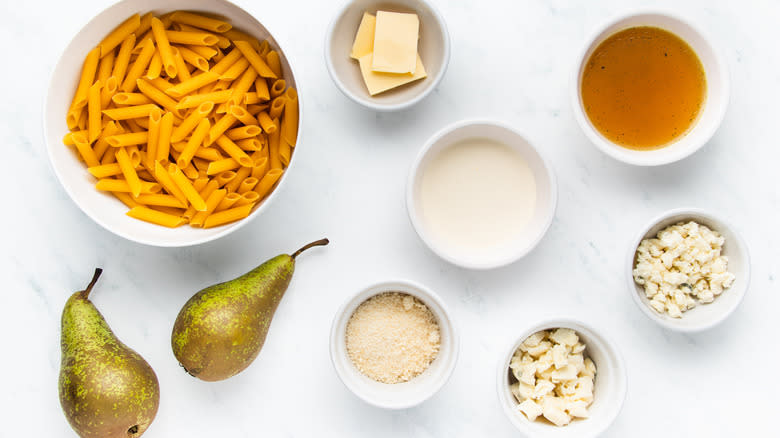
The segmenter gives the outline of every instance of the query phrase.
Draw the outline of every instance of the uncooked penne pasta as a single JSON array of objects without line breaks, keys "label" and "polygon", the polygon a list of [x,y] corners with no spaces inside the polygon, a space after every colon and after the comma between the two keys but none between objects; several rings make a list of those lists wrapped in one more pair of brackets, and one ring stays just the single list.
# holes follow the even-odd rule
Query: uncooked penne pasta
[{"label": "uncooked penne pasta", "polygon": [[263,177],[267,173],[268,169],[268,158],[262,157],[254,161],[254,165],[250,173],[251,177],[259,179]]},{"label": "uncooked penne pasta", "polygon": [[131,34],[121,43],[120,48],[115,58],[115,59],[111,75],[116,78],[119,84],[123,82],[126,74],[133,48],[135,45],[136,39],[134,34]]},{"label": "uncooked penne pasta", "polygon": [[165,226],[171,228],[175,228],[187,223],[187,220],[181,217],[139,205],[130,209],[126,214],[131,217],[155,224]]},{"label": "uncooked penne pasta", "polygon": [[225,114],[212,126],[210,131],[206,138],[204,145],[209,146],[213,144],[216,140],[219,137],[226,131],[232,127],[237,121],[236,117],[231,114]]},{"label": "uncooked penne pasta", "polygon": [[157,148],[155,158],[158,161],[166,160],[168,158],[170,150],[170,139],[172,134],[174,119],[174,115],[170,112],[166,112],[162,117],[160,124],[160,128],[158,136]]},{"label": "uncooked penne pasta", "polygon": [[149,64],[147,72],[144,78],[151,80],[155,79],[159,77],[162,71],[162,59],[159,51],[155,51],[151,60]]},{"label": "uncooked penne pasta", "polygon": [[151,168],[157,154],[157,148],[159,141],[160,126],[162,118],[162,111],[158,108],[150,112],[148,122],[148,138],[146,152],[146,167]]},{"label": "uncooked penne pasta", "polygon": [[88,134],[81,132],[73,135],[72,138],[79,153],[79,154],[88,167],[98,166],[100,163],[97,158],[97,157],[88,140]]},{"label": "uncooked penne pasta", "polygon": [[169,95],[175,98],[180,98],[202,87],[218,80],[220,78],[215,72],[207,71],[191,77],[189,80],[182,82],[164,91]]},{"label": "uncooked penne pasta", "polygon": [[155,51],[154,43],[150,41],[146,41],[141,51],[136,59],[130,67],[120,87],[123,92],[132,92],[136,87],[136,80],[140,78],[148,66]]},{"label": "uncooked penne pasta", "polygon": [[136,13],[126,20],[105,37],[98,45],[100,52],[100,56],[104,57],[112,53],[114,48],[122,43],[122,41],[138,29],[141,23],[140,15]]},{"label": "uncooked penne pasta", "polygon": [[189,45],[210,46],[216,45],[219,40],[215,35],[207,32],[177,31],[167,30],[166,34],[170,43],[182,44]]},{"label": "uncooked penne pasta", "polygon": [[247,167],[253,166],[253,161],[242,149],[226,136],[222,134],[216,141],[220,148],[232,158],[236,160],[240,165]]},{"label": "uncooked penne pasta", "polygon": [[[96,81],[100,81],[101,83],[105,84],[107,79],[111,76],[115,59],[115,51],[110,50],[107,55],[101,57],[99,62]],[[121,41],[118,42],[121,43]]]},{"label": "uncooked penne pasta", "polygon": [[235,193],[228,193],[224,196],[222,200],[215,210],[216,211],[220,211],[228,209],[232,207],[238,200],[242,198],[242,195]]},{"label": "uncooked penne pasta", "polygon": [[[126,180],[120,179],[99,179],[96,184],[96,188],[101,191],[120,192],[131,193],[132,191],[130,186]],[[141,192],[146,194],[157,193],[161,190],[161,186],[159,184],[145,181],[141,181]]]},{"label": "uncooked penne pasta", "polygon": [[176,68],[179,79],[183,81],[189,80],[191,78],[191,74],[180,52],[176,46],[171,46],[171,51],[173,56],[173,60]]},{"label": "uncooked penne pasta", "polygon": [[278,79],[274,81],[270,89],[270,95],[272,99],[274,99],[279,96],[283,94],[286,88],[286,81],[283,79]]},{"label": "uncooked penne pasta", "polygon": [[247,151],[256,152],[254,151],[259,151],[262,149],[263,143],[256,138],[247,138],[240,140],[236,141],[236,143],[242,150]]},{"label": "uncooked penne pasta", "polygon": [[175,22],[186,24],[213,32],[222,33],[229,31],[232,27],[229,23],[197,14],[183,11],[176,11],[170,15],[170,19]]},{"label": "uncooked penne pasta", "polygon": [[274,51],[275,50],[270,50],[265,56],[266,62],[273,73],[278,77],[282,77],[282,73],[281,62],[278,52]]},{"label": "uncooked penne pasta", "polygon": [[237,174],[236,172],[232,171],[226,171],[221,173],[216,176],[215,180],[217,180],[220,187],[224,186],[229,183],[234,179],[236,178]]},{"label": "uncooked penne pasta", "polygon": [[117,164],[118,163],[133,196],[138,197],[141,192],[141,182],[138,176],[127,152],[125,148],[121,148],[116,151]]},{"label": "uncooked penne pasta", "polygon": [[100,96],[101,98],[101,83],[98,79],[88,90],[88,140],[91,145],[98,137],[102,130],[101,103]]},{"label": "uncooked penne pasta", "polygon": [[177,108],[182,109],[186,109],[196,107],[205,102],[211,102],[215,104],[223,103],[228,101],[233,91],[228,89],[201,94],[196,94],[183,97],[177,105]]},{"label": "uncooked penne pasta", "polygon": [[210,60],[220,53],[215,48],[199,45],[189,45],[186,47],[199,55],[208,60]]},{"label": "uncooked penne pasta", "polygon": [[294,88],[288,88],[285,94],[286,100],[283,119],[283,128],[281,134],[284,141],[291,147],[295,147],[298,135],[299,127],[298,123],[299,119],[298,106],[298,95]]},{"label": "uncooked penne pasta", "polygon": [[203,225],[204,228],[211,228],[240,220],[248,216],[251,212],[253,204],[248,204],[243,206],[233,208],[214,213],[207,217]]},{"label": "uncooked penne pasta", "polygon": [[243,194],[250,191],[258,184],[259,180],[255,177],[249,176],[240,183],[236,193]]},{"label": "uncooked penne pasta", "polygon": [[202,71],[208,71],[209,67],[209,63],[206,59],[195,52],[186,47],[182,46],[177,46],[177,49],[181,55],[184,61]]},{"label": "uncooked penne pasta", "polygon": [[237,105],[232,105],[230,109],[229,113],[242,123],[246,125],[257,125],[259,124],[258,120],[251,115],[247,110],[242,107]]},{"label": "uncooked penne pasta", "polygon": [[144,79],[138,79],[137,84],[139,91],[158,104],[178,117],[181,117],[181,110],[176,108],[177,102],[172,98],[159,89],[154,86],[148,81]]},{"label": "uncooked penne pasta", "polygon": [[197,126],[193,132],[184,149],[177,160],[177,165],[183,169],[187,167],[194,156],[195,153],[202,143],[210,128],[210,122],[205,118],[201,118],[199,121]]},{"label": "uncooked penne pasta", "polygon": [[223,189],[216,189],[209,194],[206,200],[206,211],[196,213],[191,219],[190,224],[197,227],[202,226],[206,218],[215,211],[217,207],[221,202],[227,194],[227,191]]},{"label": "uncooked penne pasta", "polygon": [[234,204],[234,207],[237,207],[249,204],[254,204],[260,200],[259,194],[253,191],[249,191],[240,195],[240,199]]},{"label": "uncooked penne pasta", "polygon": [[286,102],[286,98],[284,95],[280,95],[272,100],[271,105],[268,111],[269,116],[273,119],[277,119],[281,117]]},{"label": "uncooked penne pasta", "polygon": [[[127,106],[103,110],[103,114],[114,120],[124,120],[148,117],[155,110],[159,111],[161,109],[155,104],[150,103],[131,106]],[[113,97],[116,97],[122,95],[127,95],[131,93],[119,93]],[[140,95],[145,98],[147,96]]]},{"label": "uncooked penne pasta", "polygon": [[251,168],[247,167],[240,167],[235,173],[235,178],[234,178],[224,186],[229,192],[235,192],[238,188],[243,180],[249,176],[251,172]]},{"label": "uncooked penne pasta", "polygon": [[171,176],[159,161],[156,161],[154,165],[154,170],[153,174],[156,180],[168,193],[172,195],[184,205],[188,205],[188,201],[182,190],[176,185]]},{"label": "uncooked penne pasta", "polygon": [[167,37],[165,27],[160,19],[153,17],[151,20],[151,30],[157,45],[161,58],[164,70],[169,78],[176,78],[178,71],[174,59],[173,52]]},{"label": "uncooked penne pasta", "polygon": [[187,205],[172,195],[162,194],[156,193],[158,194],[148,194],[140,195],[135,198],[135,201],[140,204],[157,206],[181,208],[186,208]]},{"label": "uncooked penne pasta", "polygon": [[209,165],[207,169],[207,175],[217,175],[229,170],[233,170],[241,167],[241,164],[233,158],[227,158],[220,160],[212,161]]},{"label": "uncooked penne pasta", "polygon": [[189,180],[184,174],[181,169],[174,164],[170,164],[168,168],[168,172],[171,176],[174,182],[184,194],[187,199],[197,211],[205,211],[206,207],[205,202]]},{"label": "uncooked penne pasta", "polygon": [[274,185],[280,178],[283,173],[283,171],[279,169],[271,169],[266,173],[257,185],[254,190],[261,197],[259,198],[264,198],[271,190]]},{"label": "uncooked penne pasta", "polygon": [[233,41],[236,48],[241,51],[245,58],[249,61],[250,65],[254,68],[258,75],[265,78],[277,78],[277,77],[262,58],[255,50],[249,42],[245,41]]},{"label": "uncooked penne pasta", "polygon": [[183,140],[193,131],[200,121],[205,119],[209,115],[215,105],[210,102],[205,102],[199,106],[184,119],[179,126],[174,129],[170,140],[175,143]]},{"label": "uncooked penne pasta", "polygon": [[106,138],[109,145],[113,147],[121,147],[133,145],[143,144],[148,142],[148,132],[144,131],[145,132],[134,132],[123,134],[112,135],[112,136]]},{"label": "uncooked penne pasta", "polygon": [[258,113],[257,117],[259,124],[262,128],[264,132],[268,134],[272,134],[276,132],[278,128],[274,120],[270,116],[267,112],[263,111],[263,112]]},{"label": "uncooked penne pasta", "polygon": [[98,67],[100,49],[97,47],[88,53],[83,65],[77,89],[73,100],[70,107],[71,110],[85,107],[87,103],[87,97],[88,91],[94,82],[95,75]]},{"label": "uncooked penne pasta", "polygon": [[141,93],[127,93],[121,92],[113,95],[111,99],[116,105],[133,106],[150,104],[153,102],[148,97]]},{"label": "uncooked penne pasta", "polygon": [[228,138],[235,141],[255,137],[260,134],[262,130],[259,126],[255,125],[246,125],[226,131],[225,134]]}]

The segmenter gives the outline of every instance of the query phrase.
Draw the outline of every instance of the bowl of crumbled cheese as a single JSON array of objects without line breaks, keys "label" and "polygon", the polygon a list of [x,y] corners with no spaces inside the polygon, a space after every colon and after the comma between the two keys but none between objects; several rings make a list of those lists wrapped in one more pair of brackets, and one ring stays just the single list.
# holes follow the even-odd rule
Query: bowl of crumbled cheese
[{"label": "bowl of crumbled cheese", "polygon": [[497,387],[500,404],[510,421],[525,435],[531,437],[565,438],[572,437],[582,438],[597,437],[609,427],[621,410],[626,394],[626,377],[625,366],[615,344],[593,328],[580,321],[561,318],[543,321],[527,326],[499,362],[497,377]]},{"label": "bowl of crumbled cheese", "polygon": [[423,286],[409,281],[389,281],[372,285],[361,290],[346,301],[338,311],[332,325],[330,337],[330,347],[331,359],[337,374],[347,388],[364,401],[378,407],[390,409],[402,409],[411,407],[423,402],[435,393],[446,383],[454,368],[458,354],[459,342],[455,327],[443,302],[434,292]]},{"label": "bowl of crumbled cheese", "polygon": [[646,225],[632,242],[627,259],[627,272],[628,290],[643,313],[662,326],[672,330],[687,332],[695,332],[710,328],[726,319],[739,305],[748,289],[750,273],[749,256],[747,246],[736,230],[725,221],[710,213],[697,209],[675,209],[656,217]]}]

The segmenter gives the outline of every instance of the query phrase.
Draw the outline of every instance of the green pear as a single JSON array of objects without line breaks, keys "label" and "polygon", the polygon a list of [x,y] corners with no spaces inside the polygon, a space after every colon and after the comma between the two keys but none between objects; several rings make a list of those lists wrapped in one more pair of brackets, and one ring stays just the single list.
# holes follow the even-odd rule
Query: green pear
[{"label": "green pear", "polygon": [[264,343],[273,316],[291,280],[294,270],[296,257],[308,248],[329,244],[327,238],[308,244],[291,255],[278,255],[238,278],[207,287],[190,298],[180,311],[174,325],[171,341],[174,354],[183,368],[191,375],[205,381],[218,381],[234,376],[249,366],[258,355]]},{"label": "green pear", "polygon": [[59,377],[59,396],[62,408],[69,423],[81,438],[117,438],[140,437],[152,423],[159,406],[159,385],[155,372],[141,356],[121,342],[114,334],[100,313],[88,297],[103,270],[98,268],[86,289],[73,294],[66,303],[62,314],[61,327],[61,367]]}]

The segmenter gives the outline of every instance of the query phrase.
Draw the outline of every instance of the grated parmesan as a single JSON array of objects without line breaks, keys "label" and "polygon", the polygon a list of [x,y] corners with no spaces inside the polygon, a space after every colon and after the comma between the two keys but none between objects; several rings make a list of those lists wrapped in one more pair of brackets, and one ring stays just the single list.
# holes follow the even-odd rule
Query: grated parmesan
[{"label": "grated parmesan", "polygon": [[394,384],[408,381],[425,371],[436,358],[440,347],[440,332],[438,322],[429,308],[423,303],[410,295],[398,292],[385,292],[372,297],[360,304],[351,316],[346,328],[346,346],[349,357],[358,370],[369,378],[382,383]]}]

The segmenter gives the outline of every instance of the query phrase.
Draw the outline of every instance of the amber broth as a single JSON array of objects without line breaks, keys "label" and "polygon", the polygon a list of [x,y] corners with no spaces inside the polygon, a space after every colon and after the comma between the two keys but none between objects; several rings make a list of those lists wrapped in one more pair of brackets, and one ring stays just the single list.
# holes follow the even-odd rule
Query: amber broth
[{"label": "amber broth", "polygon": [[696,121],[706,96],[706,76],[701,62],[691,47],[679,37],[668,31],[655,27],[642,26],[626,29],[612,35],[599,45],[590,57],[582,73],[581,92],[583,105],[591,122],[599,132],[613,142],[630,149],[646,150],[663,147],[686,133]]}]

